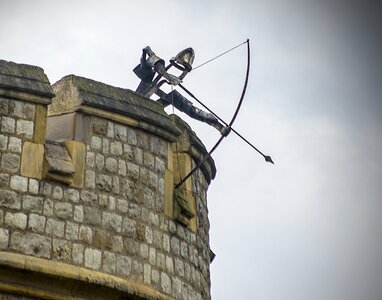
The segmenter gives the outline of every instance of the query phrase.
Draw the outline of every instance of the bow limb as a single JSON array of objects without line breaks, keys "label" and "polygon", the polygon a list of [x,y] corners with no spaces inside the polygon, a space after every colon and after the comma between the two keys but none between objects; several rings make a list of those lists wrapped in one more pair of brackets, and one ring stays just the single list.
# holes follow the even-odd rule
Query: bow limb
[{"label": "bow limb", "polygon": [[211,149],[199,162],[175,187],[175,189],[178,189],[194,172],[200,168],[211,155],[217,148],[223,140],[229,134],[238,114],[245,96],[246,91],[248,83],[250,67],[250,49],[249,40],[248,38],[246,42],[247,44],[247,63],[246,76],[243,88],[240,99],[233,116],[229,124],[228,125],[228,134],[226,135],[222,135],[219,139]]}]

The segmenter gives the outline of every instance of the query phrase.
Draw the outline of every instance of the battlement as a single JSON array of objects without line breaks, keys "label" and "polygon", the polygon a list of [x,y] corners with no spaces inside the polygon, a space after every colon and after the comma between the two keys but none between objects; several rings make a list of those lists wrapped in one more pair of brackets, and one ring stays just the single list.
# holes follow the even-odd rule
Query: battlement
[{"label": "battlement", "polygon": [[11,299],[17,299],[18,295],[48,299],[210,299],[210,280],[209,265],[211,257],[208,232],[209,228],[206,193],[210,182],[215,177],[216,169],[211,158],[183,184],[179,192],[174,193],[174,187],[207,153],[205,147],[187,124],[177,116],[167,114],[161,105],[130,90],[115,87],[89,79],[73,75],[66,76],[52,86],[42,68],[0,60],[0,296],[5,295]]}]

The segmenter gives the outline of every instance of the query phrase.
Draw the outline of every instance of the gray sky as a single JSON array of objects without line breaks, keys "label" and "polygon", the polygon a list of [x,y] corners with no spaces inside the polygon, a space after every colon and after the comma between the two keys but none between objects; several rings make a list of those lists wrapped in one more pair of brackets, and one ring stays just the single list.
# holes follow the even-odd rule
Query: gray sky
[{"label": "gray sky", "polygon": [[[138,82],[132,70],[138,62],[143,47],[148,45],[165,60],[191,45],[196,53],[195,66],[248,38],[251,42],[251,69],[249,87],[235,127],[265,153],[271,155],[276,164],[270,165],[231,133],[214,154],[219,173],[209,189],[209,201],[211,246],[217,256],[211,267],[213,299],[308,300],[382,300],[382,199],[381,80],[382,76],[381,7],[369,1],[299,1],[295,0],[233,1],[36,1],[0,0],[0,59],[42,66],[52,83],[69,74],[75,74],[117,86],[135,89]],[[240,96],[245,75],[246,57],[245,46],[189,74],[183,84],[226,120],[230,120]],[[214,129],[190,120],[181,113],[209,148],[219,139]]]}]

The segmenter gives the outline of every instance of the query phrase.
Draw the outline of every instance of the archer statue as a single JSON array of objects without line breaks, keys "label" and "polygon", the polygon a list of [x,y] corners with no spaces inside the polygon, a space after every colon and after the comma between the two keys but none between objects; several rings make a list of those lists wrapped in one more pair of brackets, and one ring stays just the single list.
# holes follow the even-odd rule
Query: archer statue
[{"label": "archer statue", "polygon": [[[141,80],[141,81],[136,90],[137,93],[149,98],[154,94],[160,97],[157,101],[165,107],[171,104],[179,110],[185,113],[192,118],[207,123],[215,128],[224,136],[228,135],[230,130],[229,126],[222,125],[216,117],[210,113],[204,111],[194,106],[192,102],[187,99],[176,90],[166,93],[159,88],[165,83],[175,87],[180,84],[184,78],[192,69],[192,65],[195,55],[193,48],[188,48],[182,51],[174,57],[170,59],[170,64],[166,67],[164,60],[159,57],[147,46],[142,51],[142,56],[140,60],[140,64],[135,67],[133,71]],[[183,72],[178,76],[168,73],[168,71],[172,66]]]}]

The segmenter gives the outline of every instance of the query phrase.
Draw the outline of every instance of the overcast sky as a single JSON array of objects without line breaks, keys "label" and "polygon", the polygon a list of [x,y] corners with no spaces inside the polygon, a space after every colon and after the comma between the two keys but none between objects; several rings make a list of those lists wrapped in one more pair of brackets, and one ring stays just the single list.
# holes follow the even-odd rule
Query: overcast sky
[{"label": "overcast sky", "polygon": [[[306,300],[382,300],[382,127],[381,80],[382,76],[381,7],[369,1],[300,1],[294,0],[170,1],[38,1],[0,0],[0,59],[42,66],[52,83],[69,74],[75,74],[120,87],[135,89],[139,81],[131,71],[139,61],[142,48],[149,44],[159,56],[167,60],[186,47],[193,47],[196,53],[195,66],[249,38],[251,42],[251,74],[246,97],[234,127],[265,153],[272,156],[276,165],[266,164],[259,155],[232,134],[220,146],[214,155],[218,170],[217,178],[211,184],[208,196],[209,206],[211,247],[217,256],[211,267],[213,299]],[[242,47],[189,74],[183,82],[191,91],[229,122],[239,99],[245,77],[246,48]],[[209,148],[220,138],[215,130],[190,119],[178,112],[193,128]]]}]

